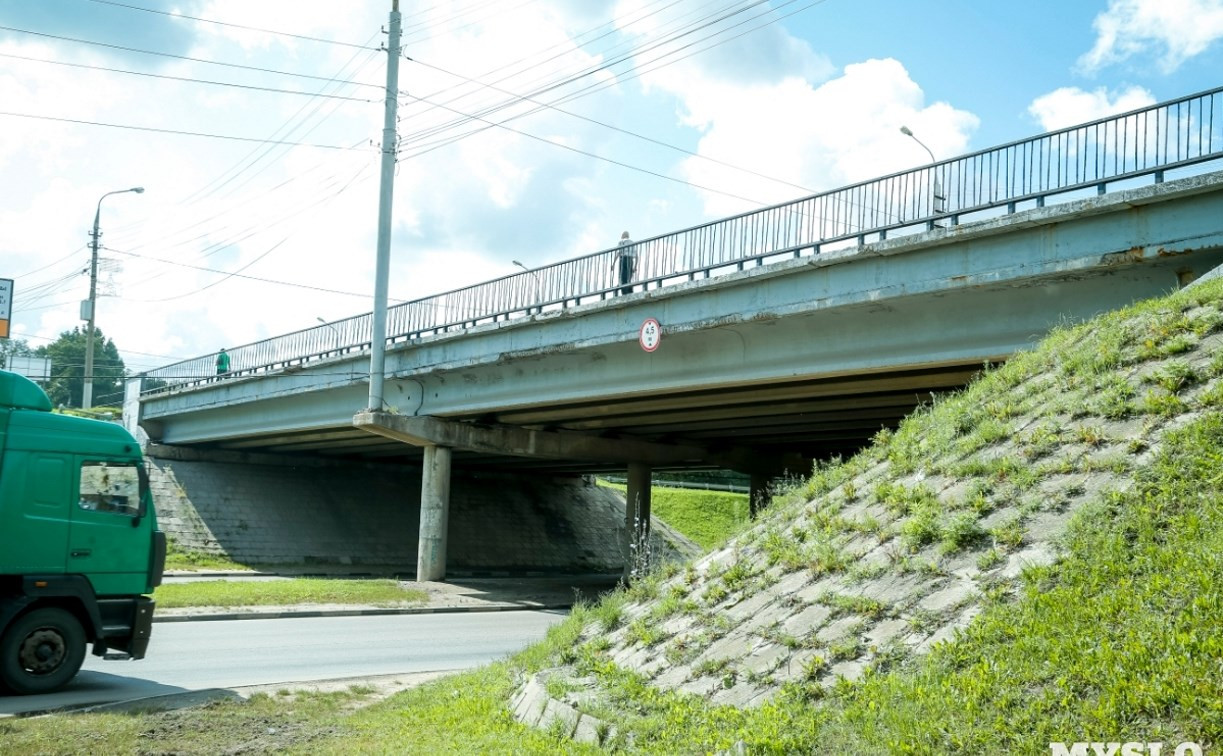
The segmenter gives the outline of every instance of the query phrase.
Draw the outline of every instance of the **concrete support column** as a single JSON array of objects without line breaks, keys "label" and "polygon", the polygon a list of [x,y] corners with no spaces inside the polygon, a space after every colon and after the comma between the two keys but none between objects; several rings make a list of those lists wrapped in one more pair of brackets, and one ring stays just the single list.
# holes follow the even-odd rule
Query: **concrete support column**
[{"label": "concrete support column", "polygon": [[650,567],[651,557],[649,544],[651,515],[651,467],[643,463],[629,463],[627,474],[625,537],[624,552],[625,556],[624,582],[647,573]]},{"label": "concrete support column", "polygon": [[440,580],[445,577],[452,450],[448,447],[426,446],[424,452],[416,581],[420,582]]},{"label": "concrete support column", "polygon": [[749,501],[749,512],[751,519],[755,519],[759,513],[768,505],[770,499],[769,486],[773,477],[760,473],[751,473],[750,478]]}]

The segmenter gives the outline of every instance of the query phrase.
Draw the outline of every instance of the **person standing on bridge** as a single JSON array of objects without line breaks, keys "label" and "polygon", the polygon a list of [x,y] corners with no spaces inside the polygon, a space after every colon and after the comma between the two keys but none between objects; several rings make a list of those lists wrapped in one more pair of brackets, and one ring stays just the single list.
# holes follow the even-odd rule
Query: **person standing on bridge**
[{"label": "person standing on bridge", "polygon": [[631,283],[636,267],[637,250],[634,242],[630,239],[629,232],[624,231],[618,244],[616,255],[613,259],[613,268],[618,268],[619,282],[622,287],[620,291],[624,294],[630,294],[633,290]]},{"label": "person standing on bridge", "polygon": [[216,366],[216,372],[219,377],[228,373],[230,368],[230,358],[225,348],[221,348],[215,362]]}]

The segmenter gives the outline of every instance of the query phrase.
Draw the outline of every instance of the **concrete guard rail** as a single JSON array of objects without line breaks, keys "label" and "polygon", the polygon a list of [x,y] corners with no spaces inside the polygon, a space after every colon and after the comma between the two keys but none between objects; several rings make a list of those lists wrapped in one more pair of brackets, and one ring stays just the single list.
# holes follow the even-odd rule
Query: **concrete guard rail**
[{"label": "concrete guard rail", "polygon": [[[1109,185],[1146,176],[1162,183],[1166,171],[1223,159],[1223,86],[1209,90],[1124,113],[655,237],[634,242],[636,253],[635,292],[720,275],[764,264],[899,235],[955,226],[963,216],[1014,213],[1021,204],[1039,207],[1057,194],[1070,200],[1086,191],[1105,194]],[[617,277],[616,247],[388,308],[387,346],[616,297],[624,287]],[[368,313],[229,349],[232,376],[246,376],[294,368],[313,361],[370,349],[372,315]],[[201,385],[217,380],[212,353],[144,372],[141,395]]]}]

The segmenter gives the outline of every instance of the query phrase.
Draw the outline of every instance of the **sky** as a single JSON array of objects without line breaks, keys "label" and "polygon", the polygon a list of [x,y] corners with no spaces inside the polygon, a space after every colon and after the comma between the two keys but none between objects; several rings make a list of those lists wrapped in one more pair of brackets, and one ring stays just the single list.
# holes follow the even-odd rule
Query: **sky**
[{"label": "sky", "polygon": [[[514,261],[533,267],[611,248],[624,230],[641,239],[929,162],[927,151],[898,130],[906,124],[939,160],[1217,86],[1223,66],[1223,0],[1032,0],[1022,4],[969,0],[401,0],[404,52],[400,64],[389,292],[392,304],[517,272]],[[0,0],[0,278],[15,279],[11,334],[37,348],[78,325],[89,287],[89,234],[97,212],[101,233],[96,322],[134,373],[369,311],[373,302],[386,55],[382,47],[392,0]]]}]

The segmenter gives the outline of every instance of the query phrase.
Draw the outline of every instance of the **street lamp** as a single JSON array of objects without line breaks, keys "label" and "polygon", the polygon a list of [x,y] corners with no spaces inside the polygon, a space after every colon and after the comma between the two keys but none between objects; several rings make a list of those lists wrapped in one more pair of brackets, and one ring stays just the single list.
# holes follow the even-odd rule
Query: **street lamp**
[{"label": "street lamp", "polygon": [[[512,264],[520,268],[531,275],[534,279],[535,284],[533,297],[537,300],[539,299],[540,280],[536,272],[526,266],[521,262],[517,260],[511,260]],[[537,312],[542,313],[542,305],[537,305]],[[530,308],[528,308],[527,314],[530,315]]]},{"label": "street lamp", "polygon": [[335,343],[334,350],[338,353],[340,346],[340,335],[337,329],[330,323],[325,320],[320,316],[316,316],[316,320],[332,331],[335,337]]},{"label": "street lamp", "polygon": [[111,195],[131,192],[139,194],[144,192],[144,187],[135,187],[128,189],[109,192],[99,197],[91,237],[90,289],[88,303],[83,303],[84,319],[88,320],[82,401],[82,409],[90,409],[92,405],[96,296],[96,284],[100,231],[99,226],[101,201]]},{"label": "street lamp", "polygon": [[[934,175],[933,209],[936,214],[945,212],[945,197],[943,193],[939,175],[936,171]],[[911,138],[921,146],[929,154],[932,164],[938,162],[933,153],[928,146],[915,136],[915,134],[906,126],[903,125],[899,128],[901,133]]]}]

